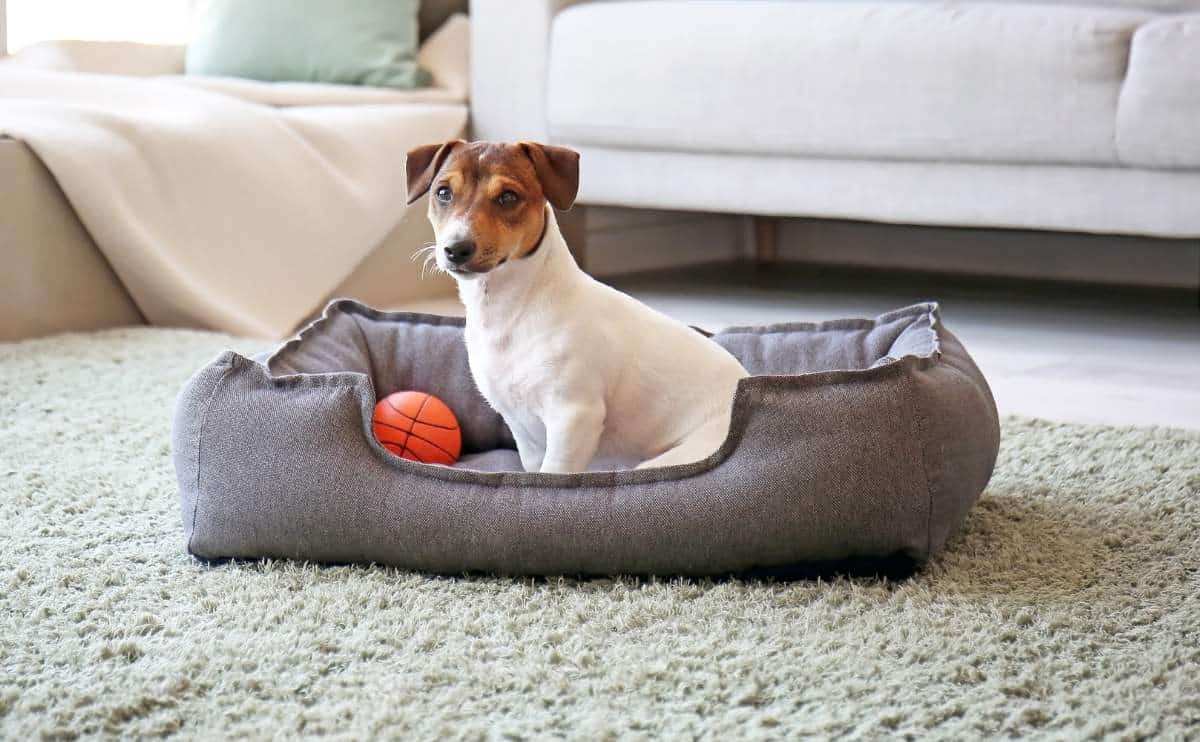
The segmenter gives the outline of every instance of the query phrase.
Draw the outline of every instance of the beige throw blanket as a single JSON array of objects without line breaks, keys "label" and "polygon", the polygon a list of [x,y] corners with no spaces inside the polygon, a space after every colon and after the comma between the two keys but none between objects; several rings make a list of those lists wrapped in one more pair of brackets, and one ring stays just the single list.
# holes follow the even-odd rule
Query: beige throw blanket
[{"label": "beige throw blanket", "polygon": [[55,176],[82,221],[147,319],[157,324],[207,327],[239,334],[278,337],[289,332],[320,303],[393,228],[405,210],[404,154],[413,146],[459,136],[466,122],[466,105],[450,103],[364,104],[271,108],[169,79],[50,72],[0,66],[0,132],[28,143]]}]

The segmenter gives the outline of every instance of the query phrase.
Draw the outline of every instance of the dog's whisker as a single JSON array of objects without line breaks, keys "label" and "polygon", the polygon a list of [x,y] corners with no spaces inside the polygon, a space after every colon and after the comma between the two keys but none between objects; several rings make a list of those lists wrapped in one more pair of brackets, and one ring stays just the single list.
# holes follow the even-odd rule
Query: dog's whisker
[{"label": "dog's whisker", "polygon": [[433,253],[429,253],[425,258],[422,264],[420,278],[423,279],[429,271],[431,265],[434,265],[434,271],[438,270],[435,259],[435,255]]},{"label": "dog's whisker", "polygon": [[411,254],[410,260],[415,262],[419,256],[420,256],[424,253],[432,254],[436,247],[436,243],[430,243],[419,248]]}]

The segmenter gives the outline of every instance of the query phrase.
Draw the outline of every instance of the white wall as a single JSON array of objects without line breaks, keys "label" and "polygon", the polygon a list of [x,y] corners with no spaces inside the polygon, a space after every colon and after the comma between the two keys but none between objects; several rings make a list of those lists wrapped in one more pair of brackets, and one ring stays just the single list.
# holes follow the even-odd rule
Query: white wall
[{"label": "white wall", "polygon": [[12,53],[30,44],[49,39],[114,40],[174,44],[185,43],[188,37],[191,0],[1,0],[0,7],[7,5],[7,47]]},{"label": "white wall", "polygon": [[5,0],[0,0],[0,57],[7,53],[6,8]]}]

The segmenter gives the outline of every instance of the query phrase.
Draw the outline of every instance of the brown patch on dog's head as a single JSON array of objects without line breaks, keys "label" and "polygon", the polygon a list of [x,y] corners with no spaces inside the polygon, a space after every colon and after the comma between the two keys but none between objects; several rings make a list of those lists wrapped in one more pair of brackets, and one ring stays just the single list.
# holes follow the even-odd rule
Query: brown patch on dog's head
[{"label": "brown patch on dog's head", "polygon": [[525,257],[538,248],[546,226],[546,202],[559,209],[569,209],[574,202],[579,182],[578,153],[566,148],[529,142],[511,143],[453,141],[419,147],[409,153],[407,167],[409,204],[430,191],[428,214],[437,235],[437,259],[440,267],[460,276],[485,273],[510,260]]}]

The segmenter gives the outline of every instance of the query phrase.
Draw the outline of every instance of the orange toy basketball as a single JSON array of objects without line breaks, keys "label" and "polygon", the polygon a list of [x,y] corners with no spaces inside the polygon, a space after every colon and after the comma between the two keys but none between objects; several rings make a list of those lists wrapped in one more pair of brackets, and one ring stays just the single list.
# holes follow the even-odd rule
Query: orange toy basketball
[{"label": "orange toy basketball", "polygon": [[445,403],[432,395],[417,391],[399,391],[386,396],[376,404],[373,417],[373,431],[380,443],[391,452],[403,458],[423,463],[453,465],[461,454],[461,431],[455,415]]}]

